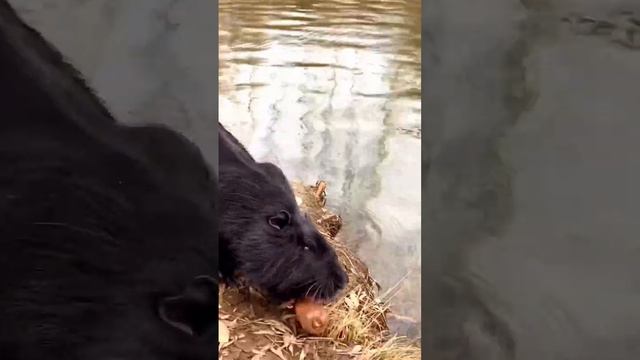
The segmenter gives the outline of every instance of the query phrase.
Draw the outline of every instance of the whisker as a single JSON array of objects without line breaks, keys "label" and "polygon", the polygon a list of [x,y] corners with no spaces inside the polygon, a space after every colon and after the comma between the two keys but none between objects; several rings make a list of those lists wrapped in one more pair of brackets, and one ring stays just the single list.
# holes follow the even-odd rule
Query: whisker
[{"label": "whisker", "polygon": [[318,292],[321,290],[319,286],[318,287],[317,285],[316,290],[313,296],[312,295],[312,299],[317,300],[318,298]]},{"label": "whisker", "polygon": [[305,294],[305,298],[307,298],[310,292],[314,287],[314,286],[318,285],[317,281],[313,281],[313,282]]}]

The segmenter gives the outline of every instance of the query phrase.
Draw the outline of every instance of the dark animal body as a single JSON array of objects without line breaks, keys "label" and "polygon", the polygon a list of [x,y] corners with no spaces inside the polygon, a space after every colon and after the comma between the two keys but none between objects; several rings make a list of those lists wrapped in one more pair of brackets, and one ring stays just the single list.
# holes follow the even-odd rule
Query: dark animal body
[{"label": "dark animal body", "polygon": [[283,302],[309,297],[321,301],[330,301],[347,284],[347,277],[333,249],[304,214],[300,211],[289,183],[282,171],[274,164],[256,162],[237,139],[219,123],[218,128],[219,152],[219,196],[220,204],[219,237],[220,246],[219,267],[223,279],[233,284],[239,274],[252,285],[260,289],[276,302]]},{"label": "dark animal body", "polygon": [[215,281],[217,265],[216,179],[193,144],[173,131],[159,126],[128,127],[118,124],[71,66],[34,30],[22,22],[6,1],[0,1],[0,102],[3,106],[0,127],[0,357],[7,360],[54,359],[215,359],[217,311],[217,285]]}]

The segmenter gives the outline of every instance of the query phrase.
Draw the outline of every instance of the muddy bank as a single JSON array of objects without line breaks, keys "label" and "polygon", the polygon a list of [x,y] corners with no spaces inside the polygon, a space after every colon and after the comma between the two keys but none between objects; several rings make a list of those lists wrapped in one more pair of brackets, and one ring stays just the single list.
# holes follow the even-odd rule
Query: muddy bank
[{"label": "muddy bank", "polygon": [[425,76],[426,145],[424,172],[425,211],[424,316],[427,355],[439,359],[627,359],[640,357],[636,333],[640,326],[640,292],[634,278],[640,269],[638,260],[640,193],[634,188],[640,179],[640,164],[634,155],[640,150],[638,114],[637,85],[640,80],[640,51],[636,43],[640,29],[640,5],[619,1],[518,1],[493,0],[479,4],[463,1],[427,1]]}]

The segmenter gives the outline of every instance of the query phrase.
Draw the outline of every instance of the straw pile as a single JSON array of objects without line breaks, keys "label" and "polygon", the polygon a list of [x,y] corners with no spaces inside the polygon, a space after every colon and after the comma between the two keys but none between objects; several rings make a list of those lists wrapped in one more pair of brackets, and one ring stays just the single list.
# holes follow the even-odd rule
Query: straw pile
[{"label": "straw pile", "polygon": [[326,184],[319,180],[315,186],[305,186],[294,182],[293,187],[299,205],[309,216],[334,247],[349,276],[349,286],[335,303],[329,306],[329,324],[322,337],[313,337],[305,334],[296,321],[291,308],[278,308],[268,304],[263,296],[250,287],[228,288],[221,287],[219,297],[219,359],[264,360],[310,359],[409,360],[420,359],[420,346],[405,339],[389,335],[387,321],[389,298],[381,299],[378,295],[379,286],[371,276],[366,265],[350,252],[338,235],[342,222],[341,218],[325,209]]}]

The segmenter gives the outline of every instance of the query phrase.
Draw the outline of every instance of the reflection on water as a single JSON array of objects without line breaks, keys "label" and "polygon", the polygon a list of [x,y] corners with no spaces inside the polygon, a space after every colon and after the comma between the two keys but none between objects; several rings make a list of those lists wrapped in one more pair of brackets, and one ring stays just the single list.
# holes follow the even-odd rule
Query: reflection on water
[{"label": "reflection on water", "polygon": [[393,325],[399,333],[416,336],[419,332],[420,308],[420,87],[420,2],[416,0],[379,1],[337,0],[323,1],[295,0],[264,1],[260,0],[221,0],[219,4],[220,121],[241,140],[259,161],[271,161],[281,166],[289,178],[312,183],[321,178],[329,183],[328,204],[342,215],[345,222],[343,236],[370,267],[384,290],[397,291],[392,307],[400,315]]}]

